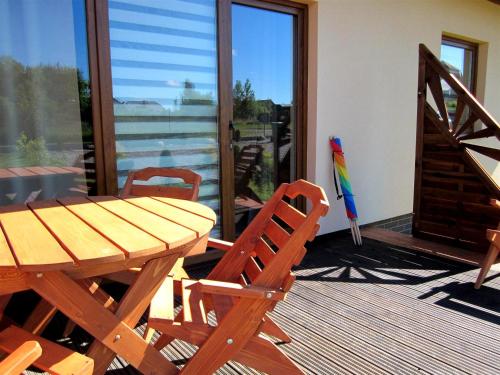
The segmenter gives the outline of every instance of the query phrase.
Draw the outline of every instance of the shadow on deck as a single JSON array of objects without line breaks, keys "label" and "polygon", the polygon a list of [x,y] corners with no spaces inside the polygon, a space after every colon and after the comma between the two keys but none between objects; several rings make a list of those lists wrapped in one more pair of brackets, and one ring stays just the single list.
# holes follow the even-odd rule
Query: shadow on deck
[{"label": "shadow on deck", "polygon": [[[494,272],[479,291],[472,289],[478,270],[473,267],[425,254],[408,251],[371,240],[366,240],[363,248],[356,248],[347,236],[319,237],[312,245],[301,266],[296,269],[297,279],[286,301],[278,305],[272,316],[293,338],[293,343],[281,345],[282,349],[309,374],[461,374],[500,374],[500,276]],[[193,347],[177,340],[163,350],[164,355],[181,366],[194,352]],[[230,363],[219,370],[219,374],[252,374],[257,373],[236,363]],[[117,357],[107,374],[136,374]],[[209,267],[191,270],[192,276],[201,277],[209,271]]]}]

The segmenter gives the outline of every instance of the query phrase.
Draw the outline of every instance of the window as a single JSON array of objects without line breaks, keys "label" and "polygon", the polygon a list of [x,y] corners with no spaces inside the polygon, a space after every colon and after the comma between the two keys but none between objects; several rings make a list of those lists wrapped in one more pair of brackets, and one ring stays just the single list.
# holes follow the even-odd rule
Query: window
[{"label": "window", "polygon": [[18,0],[1,0],[0,5],[0,205],[19,203],[70,195],[93,193],[95,186],[94,147],[90,93],[85,4],[84,0],[63,1],[53,0],[40,1]]},{"label": "window", "polygon": [[443,37],[441,48],[441,60],[448,68],[451,74],[455,75],[468,89],[471,93],[475,94],[476,83],[477,51],[477,44],[447,37]]},{"label": "window", "polygon": [[[441,60],[447,68],[450,73],[460,80],[471,93],[475,96],[476,84],[477,56],[478,45],[473,43],[443,36],[441,47]],[[445,81],[441,81],[445,102],[448,112],[450,121],[454,120],[457,104],[457,95]],[[461,123],[468,117],[466,112],[464,113],[460,122]]]},{"label": "window", "polygon": [[[199,201],[219,212],[219,154],[217,113],[218,109],[217,34],[216,1],[212,0],[198,2],[129,0],[125,1],[109,1],[109,22],[113,101],[115,123],[116,157],[118,188],[123,187],[129,171],[150,167],[170,167],[191,169],[202,176]],[[175,184],[179,182],[156,178],[148,182],[155,184]]]}]

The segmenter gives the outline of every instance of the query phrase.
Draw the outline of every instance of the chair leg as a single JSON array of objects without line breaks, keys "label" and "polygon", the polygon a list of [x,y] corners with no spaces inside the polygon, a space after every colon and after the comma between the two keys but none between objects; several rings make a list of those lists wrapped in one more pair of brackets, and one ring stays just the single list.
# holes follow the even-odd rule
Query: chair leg
[{"label": "chair leg", "polygon": [[153,346],[158,350],[160,350],[162,349],[169,344],[176,338],[162,333],[158,339],[154,344]]},{"label": "chair leg", "polygon": [[270,317],[266,315],[264,319],[263,325],[261,327],[261,332],[278,339],[282,342],[286,343],[290,343],[292,340],[288,335],[287,333],[283,331],[283,329],[276,324]]},{"label": "chair leg", "polygon": [[44,299],[41,299],[37,305],[24,324],[22,328],[33,334],[37,335],[41,334],[57,312],[57,309]]},{"label": "chair leg", "polygon": [[261,337],[253,337],[241,352],[235,355],[234,360],[248,366],[271,375],[290,374],[304,374],[304,372],[273,343]]},{"label": "chair leg", "polygon": [[3,317],[4,311],[12,296],[12,294],[7,294],[9,295],[4,295],[0,296],[0,321]]},{"label": "chair leg", "polygon": [[487,254],[486,255],[481,266],[481,269],[474,286],[475,289],[479,289],[484,281],[485,278],[491,267],[495,262],[498,256],[500,249],[498,248],[493,244],[491,244]]},{"label": "chair leg", "polygon": [[143,337],[146,342],[150,343],[152,339],[155,332],[155,330],[148,325],[146,323],[146,327],[144,332]]},{"label": "chair leg", "polygon": [[76,325],[73,321],[69,320],[66,323],[65,328],[63,332],[63,337],[68,337],[73,331],[75,329]]}]

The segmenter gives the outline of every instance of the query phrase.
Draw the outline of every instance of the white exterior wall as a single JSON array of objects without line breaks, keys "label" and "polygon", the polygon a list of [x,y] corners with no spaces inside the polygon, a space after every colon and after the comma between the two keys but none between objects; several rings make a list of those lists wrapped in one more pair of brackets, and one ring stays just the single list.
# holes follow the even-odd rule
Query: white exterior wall
[{"label": "white exterior wall", "polygon": [[435,53],[439,55],[442,32],[451,33],[488,43],[480,48],[484,64],[485,46],[487,51],[484,105],[495,118],[500,119],[500,6],[484,0],[320,0],[310,6],[310,69],[308,152],[308,178],[326,189],[333,209],[321,224],[321,234],[348,228],[342,200],[337,202],[332,180],[331,156],[327,140],[331,134],[342,138],[361,223],[368,223],[412,212],[415,150],[418,55],[418,44],[423,43]]}]

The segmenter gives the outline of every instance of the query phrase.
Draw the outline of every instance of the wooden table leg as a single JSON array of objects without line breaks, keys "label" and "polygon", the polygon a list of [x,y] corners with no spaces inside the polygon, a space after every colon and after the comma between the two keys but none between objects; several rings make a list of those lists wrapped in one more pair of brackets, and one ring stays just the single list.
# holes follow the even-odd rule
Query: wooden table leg
[{"label": "wooden table leg", "polygon": [[[116,311],[116,315],[119,319],[130,327],[134,327],[144,313],[159,288],[176,263],[178,256],[173,254],[172,256],[151,260],[143,266],[138,276],[122,298]],[[112,361],[116,354],[110,349],[98,341],[94,341],[87,353],[88,356],[94,359],[94,374],[104,374]]]},{"label": "wooden table leg", "polygon": [[117,353],[132,365],[144,374],[174,374],[178,372],[177,368],[133,331],[135,325],[142,315],[159,287],[179,257],[175,255],[155,259],[148,262],[135,282],[129,289],[120,304],[115,315],[104,307],[74,281],[62,272],[48,272],[41,274],[30,274],[29,283],[34,290],[72,320],[96,338],[87,354],[95,360],[94,374],[103,374]]},{"label": "wooden table leg", "polygon": [[486,255],[481,264],[480,272],[476,280],[474,287],[475,289],[479,289],[484,281],[491,267],[495,262],[500,252],[500,249],[496,247],[493,242],[490,246],[489,250]]}]

